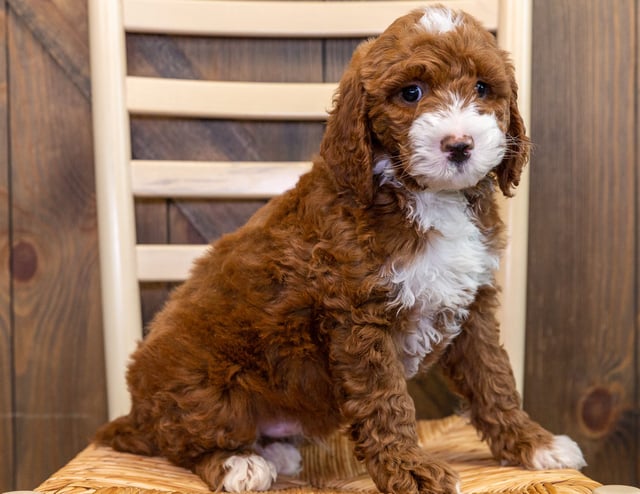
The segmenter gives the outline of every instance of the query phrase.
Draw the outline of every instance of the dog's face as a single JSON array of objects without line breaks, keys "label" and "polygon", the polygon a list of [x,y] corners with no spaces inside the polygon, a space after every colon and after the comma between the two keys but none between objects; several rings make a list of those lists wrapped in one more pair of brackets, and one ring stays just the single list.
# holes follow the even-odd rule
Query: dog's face
[{"label": "dog's face", "polygon": [[[357,49],[341,83],[335,107],[329,122],[322,153],[330,164],[335,166],[338,179],[350,183],[363,203],[370,199],[373,174],[382,174],[407,187],[420,190],[461,190],[475,186],[485,175],[494,174],[502,192],[510,196],[512,186],[517,185],[522,167],[528,156],[528,142],[516,104],[517,92],[513,68],[505,52],[497,47],[494,37],[469,15],[441,7],[433,7],[411,13],[397,20],[379,38],[364,43]],[[342,145],[348,148],[341,153],[337,148]]]}]

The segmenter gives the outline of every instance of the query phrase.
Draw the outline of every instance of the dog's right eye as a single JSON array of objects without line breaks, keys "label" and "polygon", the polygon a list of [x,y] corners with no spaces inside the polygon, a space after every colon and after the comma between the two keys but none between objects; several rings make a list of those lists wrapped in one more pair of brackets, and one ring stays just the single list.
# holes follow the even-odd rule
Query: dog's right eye
[{"label": "dog's right eye", "polygon": [[400,92],[400,95],[403,100],[408,103],[415,103],[422,98],[424,93],[422,87],[416,84],[412,84],[403,88]]}]

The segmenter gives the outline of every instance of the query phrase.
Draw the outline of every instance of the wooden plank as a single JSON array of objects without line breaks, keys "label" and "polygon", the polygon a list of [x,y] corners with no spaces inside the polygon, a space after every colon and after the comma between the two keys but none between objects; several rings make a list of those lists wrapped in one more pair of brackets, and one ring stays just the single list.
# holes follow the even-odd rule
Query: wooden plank
[{"label": "wooden plank", "polygon": [[639,434],[637,426],[637,365],[635,353],[638,330],[635,309],[637,279],[632,266],[636,265],[637,193],[632,177],[638,177],[633,108],[638,106],[634,67],[628,60],[637,60],[634,25],[636,1],[622,0],[612,5],[609,1],[536,0],[534,14],[532,136],[536,147],[531,166],[531,195],[525,408],[535,418],[557,433],[568,433],[580,443],[590,466],[584,471],[602,483],[637,485]]},{"label": "wooden plank", "polygon": [[182,281],[186,279],[190,271],[192,265],[195,258],[201,256],[205,251],[208,245],[137,245],[137,255],[138,279],[144,282],[167,281]]},{"label": "wooden plank", "polygon": [[[39,0],[10,0],[9,4],[13,12],[28,28],[32,34],[42,45],[88,101],[91,93],[89,67],[89,53],[86,35],[86,2],[79,3],[74,1],[58,2],[43,2]],[[68,12],[73,12],[74,18],[70,20]],[[79,14],[85,14],[83,18],[75,18]],[[73,9],[60,10],[73,5]]]},{"label": "wooden plank", "polygon": [[[137,242],[142,244],[167,243],[169,238],[167,216],[168,205],[165,199],[140,199],[135,201],[136,227],[136,234]],[[141,310],[144,330],[155,314],[163,305],[169,292],[169,286],[163,282],[156,283],[141,283],[140,288]]]},{"label": "wooden plank", "polygon": [[[355,1],[321,1],[271,2],[267,7],[259,1],[212,1],[204,2],[196,0],[126,0],[123,22],[130,32],[167,32],[175,34],[192,34],[240,37],[281,37],[298,38],[363,37],[379,34],[396,18],[416,8],[424,8],[426,1],[379,1],[366,3]],[[487,28],[493,30],[497,27],[497,1],[491,0],[466,1],[462,0],[445,1],[434,2],[465,10],[476,15]]]},{"label": "wooden plank", "polygon": [[[636,397],[634,409],[636,410],[635,419],[635,423],[633,427],[636,437],[640,436],[640,413],[636,413],[640,410],[640,336],[636,336],[635,371],[635,397]],[[640,106],[637,100],[640,89],[640,63],[635,63],[636,68],[635,91],[636,96],[634,127],[636,132],[635,163],[640,163],[640,122]],[[635,257],[636,261],[635,270],[635,280],[636,298],[635,302],[636,312],[636,323],[635,327],[636,335],[639,334],[640,319],[637,317],[640,310],[640,240],[636,235],[636,246]],[[636,462],[635,479],[633,485],[640,485],[640,438],[636,443],[636,449],[635,454]],[[636,197],[636,216],[635,220],[637,225],[640,208],[640,174],[636,171],[636,181],[635,185]],[[636,26],[635,39],[640,40],[640,5],[636,2],[635,28]],[[636,41],[635,54],[635,61],[640,60],[640,47]]]},{"label": "wooden plank", "polygon": [[257,210],[264,205],[265,201],[261,200],[242,200],[236,201],[224,200],[220,201],[200,200],[179,200],[172,203],[171,213],[169,218],[172,229],[171,233],[172,243],[208,243],[217,239],[223,235],[233,231],[248,221]]},{"label": "wooden plank", "polygon": [[3,446],[2,460],[0,464],[0,492],[14,490],[14,451],[13,416],[14,405],[13,400],[13,360],[12,353],[13,341],[11,289],[9,268],[10,264],[10,246],[11,236],[10,185],[9,180],[10,168],[8,146],[9,125],[8,98],[6,47],[7,37],[7,8],[5,0],[0,0],[0,273],[0,435],[0,442]]},{"label": "wooden plank", "polygon": [[452,393],[449,387],[448,381],[441,371],[440,367],[436,366],[425,375],[419,375],[407,382],[408,390],[414,402],[416,410],[416,417],[419,419],[430,419],[446,417],[457,413],[460,409],[460,405],[459,401]]},{"label": "wooden plank", "polygon": [[11,111],[11,150],[12,166],[13,259],[21,259],[19,269],[14,268],[13,281],[15,339],[15,412],[16,456],[15,464],[16,489],[31,489],[84,447],[98,425],[106,419],[106,408],[95,209],[93,163],[91,140],[91,111],[86,97],[24,23],[10,15],[8,36],[10,107],[21,111]]},{"label": "wooden plank", "polygon": [[353,52],[360,43],[364,41],[363,37],[358,39],[344,40],[328,40],[324,41],[325,47],[324,75],[326,82],[339,82],[351,58]]},{"label": "wooden plank", "polygon": [[[326,119],[336,87],[332,84],[314,83],[257,83],[135,77],[127,77],[127,107],[132,114],[141,115],[157,115],[228,119],[257,120],[302,120],[321,121]],[[172,94],[172,98],[167,98],[167,94]]]},{"label": "wooden plank", "polygon": [[311,168],[311,162],[214,162],[133,160],[131,164],[132,170],[132,186],[134,195],[141,197],[209,197],[234,199],[247,198],[266,198],[275,196],[295,186],[300,176]]}]

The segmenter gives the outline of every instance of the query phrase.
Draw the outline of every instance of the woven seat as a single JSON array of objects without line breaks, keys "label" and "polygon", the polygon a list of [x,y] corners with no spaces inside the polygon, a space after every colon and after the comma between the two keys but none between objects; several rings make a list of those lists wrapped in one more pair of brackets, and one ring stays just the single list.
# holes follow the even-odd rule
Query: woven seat
[{"label": "woven seat", "polygon": [[[463,493],[484,493],[589,494],[600,485],[574,470],[531,471],[516,467],[500,466],[492,457],[486,444],[479,440],[475,431],[463,418],[453,416],[445,419],[419,422],[418,431],[422,447],[450,463],[461,476]],[[188,471],[170,464],[167,460],[116,452],[109,448],[91,445],[35,490],[48,494],[60,493],[143,494],[178,492],[186,494],[198,494],[211,492],[200,478]],[[344,436],[336,434],[323,444],[307,445],[301,448],[304,468],[299,478],[294,479],[280,477],[274,489],[293,494],[320,493],[333,494],[349,492],[366,493],[378,493],[363,466],[353,458],[350,442]]]}]

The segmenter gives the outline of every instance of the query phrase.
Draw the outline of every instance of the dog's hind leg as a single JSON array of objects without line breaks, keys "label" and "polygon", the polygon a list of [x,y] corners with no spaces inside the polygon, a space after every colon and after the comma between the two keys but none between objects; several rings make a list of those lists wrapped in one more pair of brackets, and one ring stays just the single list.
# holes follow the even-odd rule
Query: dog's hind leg
[{"label": "dog's hind leg", "polygon": [[236,383],[228,382],[227,389],[220,390],[223,386],[193,387],[177,392],[156,394],[153,410],[161,412],[152,421],[159,452],[174,463],[192,470],[214,491],[224,490],[228,492],[256,491],[269,489],[278,473],[274,464],[256,453],[255,447],[259,438],[251,392]]},{"label": "dog's hind leg", "polygon": [[580,448],[567,436],[555,436],[530,418],[520,407],[520,400],[507,354],[499,341],[498,323],[492,311],[487,308],[497,306],[497,293],[494,287],[483,287],[478,292],[462,331],[450,345],[441,361],[444,372],[450,379],[456,389],[468,402],[471,421],[488,443],[495,457],[506,464],[519,464],[531,469],[564,468],[582,468],[585,464]]},{"label": "dog's hind leg", "polygon": [[302,457],[297,447],[292,443],[281,441],[276,441],[265,445],[258,445],[255,449],[257,453],[275,466],[278,475],[293,476],[297,476],[302,469]]},{"label": "dog's hind leg", "polygon": [[233,451],[218,450],[205,455],[195,466],[193,471],[206,482],[212,490],[218,491],[223,489],[227,492],[260,491],[268,490],[277,477],[277,471],[274,464],[251,450]]}]

